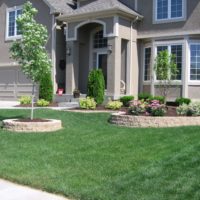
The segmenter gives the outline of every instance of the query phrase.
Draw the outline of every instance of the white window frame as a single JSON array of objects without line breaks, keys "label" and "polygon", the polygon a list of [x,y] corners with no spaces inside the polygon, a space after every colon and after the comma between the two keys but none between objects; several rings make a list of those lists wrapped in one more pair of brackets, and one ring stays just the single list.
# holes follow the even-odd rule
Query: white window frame
[{"label": "white window frame", "polygon": [[189,79],[191,78],[191,70],[190,72],[191,64],[191,45],[200,45],[200,40],[191,40],[193,41],[189,41],[189,52],[188,50],[189,54],[188,56],[189,60],[188,73],[188,78],[189,82],[188,80],[189,84],[187,85],[200,85],[200,80],[193,80]]},{"label": "white window frame", "polygon": [[[145,83],[149,83],[153,80],[151,80],[152,74],[152,56],[153,58],[152,51],[153,47],[149,44],[149,45],[144,46],[143,51],[143,62],[142,60],[143,64],[143,82]],[[148,49],[146,48],[151,48],[151,52],[150,65],[150,80],[145,80],[145,49]]]},{"label": "white window frame", "polygon": [[[168,41],[164,42],[155,42],[154,45],[155,43],[154,49],[155,47],[154,52],[155,52],[154,59],[154,61],[157,55],[157,47],[162,46],[167,46],[168,48],[168,50],[171,54],[171,46],[176,45],[182,45],[182,65],[181,76],[181,80],[172,80],[172,84],[174,81],[174,84],[177,84],[175,85],[179,84],[181,85],[183,81],[184,72],[183,67],[185,66],[184,63],[184,41],[176,41],[178,42],[170,41],[166,42]],[[157,80],[156,74],[154,70],[153,74],[154,72],[154,77],[155,83],[159,84],[160,82],[161,81]],[[169,50],[170,48],[170,52]]]},{"label": "white window frame", "polygon": [[174,1],[172,0],[168,0],[168,17],[165,19],[158,19],[157,16],[157,1],[159,0],[154,0],[153,11],[153,22],[154,24],[159,23],[164,23],[168,22],[166,23],[173,22],[182,21],[186,20],[186,15],[187,11],[186,7],[188,6],[186,6],[187,0],[182,0],[182,16],[180,17],[172,18],[171,15],[171,1]]},{"label": "white window frame", "polygon": [[[14,36],[9,36],[9,13],[13,11],[17,12],[18,10],[22,10],[22,6],[14,6],[16,7],[8,8],[6,10],[6,35],[5,33],[6,37],[5,40],[11,40],[20,39],[21,37],[21,35],[17,35],[17,30],[16,26],[17,27],[15,23],[15,31],[14,29],[15,33]],[[16,18],[16,13],[15,16]]]}]

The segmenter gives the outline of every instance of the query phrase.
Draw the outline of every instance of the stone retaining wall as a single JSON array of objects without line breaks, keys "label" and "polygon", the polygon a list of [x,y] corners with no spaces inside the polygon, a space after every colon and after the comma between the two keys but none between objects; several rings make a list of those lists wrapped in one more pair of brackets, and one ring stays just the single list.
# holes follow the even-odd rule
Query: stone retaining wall
[{"label": "stone retaining wall", "polygon": [[48,121],[40,122],[21,122],[16,120],[18,119],[10,119],[6,120],[3,120],[3,129],[14,132],[50,132],[60,130],[62,128],[62,124],[61,120],[56,120],[48,119]]},{"label": "stone retaining wall", "polygon": [[115,124],[120,126],[133,127],[157,127],[155,128],[162,127],[170,127],[189,126],[200,126],[200,117],[157,117],[145,116],[141,116],[125,115],[125,113],[115,113],[113,114],[112,114],[109,120],[110,123]]}]

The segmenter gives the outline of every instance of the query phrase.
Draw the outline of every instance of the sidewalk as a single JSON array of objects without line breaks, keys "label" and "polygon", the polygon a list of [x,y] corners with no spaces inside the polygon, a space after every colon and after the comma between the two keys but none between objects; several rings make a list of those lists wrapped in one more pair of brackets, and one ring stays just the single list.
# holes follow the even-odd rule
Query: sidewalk
[{"label": "sidewalk", "polygon": [[[34,107],[34,109],[45,109],[60,110],[67,110],[69,109],[78,107],[80,105],[76,102],[62,102],[64,103],[59,103],[59,106],[57,107]],[[1,101],[0,99],[0,109],[31,109],[31,107],[15,107],[19,105],[19,102],[17,101]]]},{"label": "sidewalk", "polygon": [[22,186],[0,179],[0,200],[70,200],[63,197],[51,194],[41,191],[29,188],[30,187]]}]

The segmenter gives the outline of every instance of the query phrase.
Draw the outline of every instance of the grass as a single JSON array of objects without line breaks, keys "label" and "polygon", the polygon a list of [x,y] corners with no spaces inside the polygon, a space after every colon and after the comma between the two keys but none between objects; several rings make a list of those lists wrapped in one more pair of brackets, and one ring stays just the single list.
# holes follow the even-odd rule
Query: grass
[{"label": "grass", "polygon": [[[132,129],[113,126],[107,123],[108,114],[84,114],[45,110],[36,110],[36,117],[46,117],[60,119],[63,121],[64,129],[55,133],[41,134],[10,133],[0,129],[0,177],[6,179],[48,191],[64,195],[73,199],[90,200],[190,200],[200,200],[200,127],[169,128],[167,129]],[[23,117],[28,115],[29,111],[19,110],[0,110],[0,120],[7,118]]]}]

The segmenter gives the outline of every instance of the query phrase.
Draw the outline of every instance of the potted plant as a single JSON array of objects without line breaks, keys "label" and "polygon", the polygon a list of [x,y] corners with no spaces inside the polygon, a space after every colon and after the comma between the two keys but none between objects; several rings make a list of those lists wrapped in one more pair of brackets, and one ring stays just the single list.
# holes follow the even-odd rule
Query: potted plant
[{"label": "potted plant", "polygon": [[80,96],[80,90],[78,89],[74,89],[73,94],[74,98],[79,98]]}]

